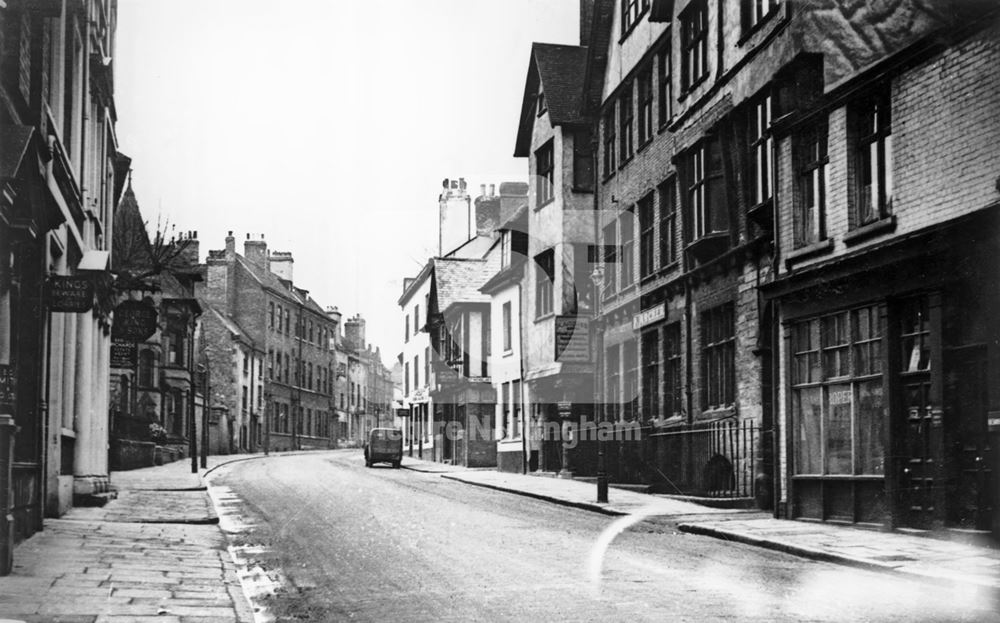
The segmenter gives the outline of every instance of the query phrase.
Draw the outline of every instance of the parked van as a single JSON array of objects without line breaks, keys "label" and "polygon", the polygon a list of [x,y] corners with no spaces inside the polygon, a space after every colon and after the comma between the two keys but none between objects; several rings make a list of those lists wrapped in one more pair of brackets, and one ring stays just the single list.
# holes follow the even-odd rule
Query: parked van
[{"label": "parked van", "polygon": [[399,469],[403,453],[403,442],[402,431],[397,428],[373,428],[368,435],[364,445],[365,467],[371,467],[374,463],[383,462],[390,463],[394,469]]}]

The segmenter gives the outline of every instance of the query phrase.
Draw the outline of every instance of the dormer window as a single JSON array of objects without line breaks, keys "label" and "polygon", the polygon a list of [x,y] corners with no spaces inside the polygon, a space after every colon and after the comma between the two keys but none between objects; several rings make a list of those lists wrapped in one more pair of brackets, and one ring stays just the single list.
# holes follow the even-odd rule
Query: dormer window
[{"label": "dormer window", "polygon": [[540,91],[537,95],[537,116],[542,116],[547,110],[547,106],[544,93]]}]

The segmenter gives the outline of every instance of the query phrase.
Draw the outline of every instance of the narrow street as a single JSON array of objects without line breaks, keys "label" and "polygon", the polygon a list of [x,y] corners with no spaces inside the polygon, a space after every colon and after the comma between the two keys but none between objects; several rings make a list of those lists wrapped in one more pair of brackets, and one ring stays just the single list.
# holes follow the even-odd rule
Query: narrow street
[{"label": "narrow street", "polygon": [[269,546],[275,555],[264,564],[280,568],[290,582],[268,607],[281,620],[626,620],[949,621],[1000,621],[990,604],[972,602],[968,594],[895,577],[808,560],[781,553],[674,531],[668,518],[640,524],[614,540],[604,560],[599,587],[592,583],[586,566],[592,545],[614,518],[442,479],[439,475],[378,467],[366,470],[360,451],[347,450],[318,454],[277,457],[226,464],[212,476],[212,485],[231,488],[244,502],[246,512],[258,525],[246,541]]}]

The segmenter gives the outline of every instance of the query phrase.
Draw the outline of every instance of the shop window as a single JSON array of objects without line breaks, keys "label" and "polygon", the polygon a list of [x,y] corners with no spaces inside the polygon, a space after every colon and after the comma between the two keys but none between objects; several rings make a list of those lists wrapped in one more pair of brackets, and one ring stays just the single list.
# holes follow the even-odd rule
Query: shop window
[{"label": "shop window", "polygon": [[854,170],[855,188],[852,227],[859,227],[888,217],[892,214],[893,196],[893,164],[890,98],[890,89],[886,86],[851,105],[849,110],[854,138]]},{"label": "shop window", "polygon": [[665,415],[668,417],[683,414],[683,392],[681,382],[681,359],[680,324],[675,322],[664,327],[662,331],[663,355],[663,401]]},{"label": "shop window", "polygon": [[734,304],[728,303],[702,313],[700,323],[702,354],[701,367],[702,371],[701,388],[703,410],[719,408],[734,404],[735,398],[735,327]]},{"label": "shop window", "polygon": [[659,330],[655,328],[645,331],[642,335],[641,347],[642,365],[642,416],[644,421],[650,421],[660,416],[660,398],[659,394],[660,388],[659,378],[660,364],[660,339]]},{"label": "shop window", "polygon": [[882,361],[881,349],[883,330],[878,308],[870,306],[799,322],[792,329],[791,341],[792,363],[792,403],[795,446],[794,466],[796,474],[879,475],[884,473],[884,435]]},{"label": "shop window", "polygon": [[797,191],[793,213],[794,244],[795,248],[805,247],[825,239],[825,210],[828,181],[827,130],[825,123],[808,129],[795,137],[795,154]]}]

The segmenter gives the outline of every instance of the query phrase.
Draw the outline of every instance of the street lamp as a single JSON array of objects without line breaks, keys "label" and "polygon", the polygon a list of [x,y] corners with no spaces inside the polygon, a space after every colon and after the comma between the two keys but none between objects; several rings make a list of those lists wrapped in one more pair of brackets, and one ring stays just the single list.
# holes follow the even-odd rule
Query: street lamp
[{"label": "street lamp", "polygon": [[596,348],[596,359],[594,373],[593,401],[594,413],[598,421],[597,432],[597,503],[608,503],[608,479],[606,469],[604,430],[602,426],[604,419],[604,413],[600,403],[601,394],[598,390],[601,385],[602,373],[602,361],[603,347],[597,337],[602,336],[602,323],[600,307],[600,299],[604,278],[604,265],[596,265],[591,275],[593,286],[593,299],[594,316],[593,320],[594,332],[594,341]]}]

